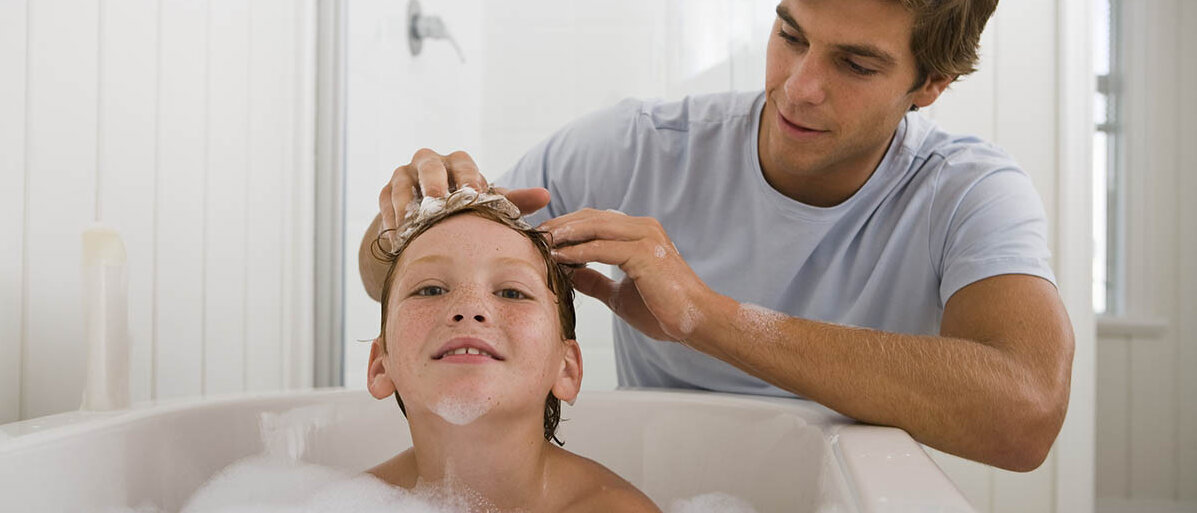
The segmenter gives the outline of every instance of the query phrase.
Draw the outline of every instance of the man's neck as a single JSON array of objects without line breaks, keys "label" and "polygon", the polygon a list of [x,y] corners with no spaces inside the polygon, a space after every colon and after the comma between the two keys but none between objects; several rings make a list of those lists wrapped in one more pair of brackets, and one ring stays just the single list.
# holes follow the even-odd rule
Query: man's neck
[{"label": "man's neck", "polygon": [[544,500],[552,449],[543,438],[543,426],[538,423],[514,426],[508,423],[483,417],[470,424],[459,426],[448,423],[433,415],[412,423],[413,452],[416,481],[419,485],[445,486],[450,490],[465,489],[479,495],[492,505],[500,509],[522,508],[528,509]]}]

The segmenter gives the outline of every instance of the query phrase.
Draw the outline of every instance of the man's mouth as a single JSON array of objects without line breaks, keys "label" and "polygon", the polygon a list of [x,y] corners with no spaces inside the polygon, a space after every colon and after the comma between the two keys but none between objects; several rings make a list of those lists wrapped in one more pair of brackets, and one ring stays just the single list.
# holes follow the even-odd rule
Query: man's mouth
[{"label": "man's mouth", "polygon": [[778,115],[779,119],[785,127],[801,133],[812,134],[828,133],[828,130],[822,130],[803,125],[795,122],[788,118],[778,110]]}]

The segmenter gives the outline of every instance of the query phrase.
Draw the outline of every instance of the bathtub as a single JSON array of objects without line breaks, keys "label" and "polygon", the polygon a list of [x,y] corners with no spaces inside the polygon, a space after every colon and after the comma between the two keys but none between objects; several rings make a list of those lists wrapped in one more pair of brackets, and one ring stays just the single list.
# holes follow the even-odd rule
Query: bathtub
[{"label": "bathtub", "polygon": [[[559,436],[567,449],[600,462],[633,483],[664,508],[673,500],[720,491],[750,501],[759,512],[975,512],[961,494],[914,440],[900,429],[860,425],[810,401],[678,391],[621,390],[610,392],[584,392],[573,407],[565,406]],[[263,412],[312,411],[324,420],[306,434],[306,461],[355,471],[373,466],[411,445],[404,420],[394,400],[377,401],[361,390],[335,389],[148,403],[117,412],[73,412],[0,426],[0,512],[83,512],[150,503],[174,512],[215,472],[237,460],[263,451],[258,424]]]}]

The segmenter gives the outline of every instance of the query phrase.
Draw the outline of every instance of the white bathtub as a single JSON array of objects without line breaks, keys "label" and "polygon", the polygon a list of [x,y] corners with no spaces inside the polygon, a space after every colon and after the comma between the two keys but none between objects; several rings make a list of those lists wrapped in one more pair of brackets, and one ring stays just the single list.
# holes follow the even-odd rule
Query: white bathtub
[{"label": "white bathtub", "polygon": [[[574,407],[565,407],[559,434],[567,449],[599,461],[632,482],[664,508],[673,500],[719,491],[748,500],[760,512],[971,512],[975,511],[917,443],[899,429],[860,425],[810,401],[700,393],[650,391],[584,392]],[[130,410],[104,413],[74,412],[0,426],[0,512],[83,512],[150,503],[175,512],[211,474],[240,458],[262,452],[258,423],[261,412],[281,412],[316,404],[330,421],[309,436],[306,461],[352,470],[368,469],[411,444],[404,420],[394,400],[375,401],[364,391],[339,389],[280,394],[265,394],[141,405]]]}]

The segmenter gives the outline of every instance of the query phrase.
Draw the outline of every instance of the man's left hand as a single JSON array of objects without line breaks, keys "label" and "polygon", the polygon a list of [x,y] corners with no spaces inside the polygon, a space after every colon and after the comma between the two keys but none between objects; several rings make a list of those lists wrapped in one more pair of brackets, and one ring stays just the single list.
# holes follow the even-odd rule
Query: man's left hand
[{"label": "man's left hand", "polygon": [[627,277],[617,283],[593,269],[581,268],[573,274],[574,287],[579,291],[604,302],[612,311],[638,330],[657,340],[684,341],[697,329],[704,316],[704,306],[714,294],[686,263],[658,221],[649,217],[632,217],[619,212],[585,209],[544,222],[539,229],[550,232],[558,261],[564,263],[582,263],[597,262],[618,266]]}]

